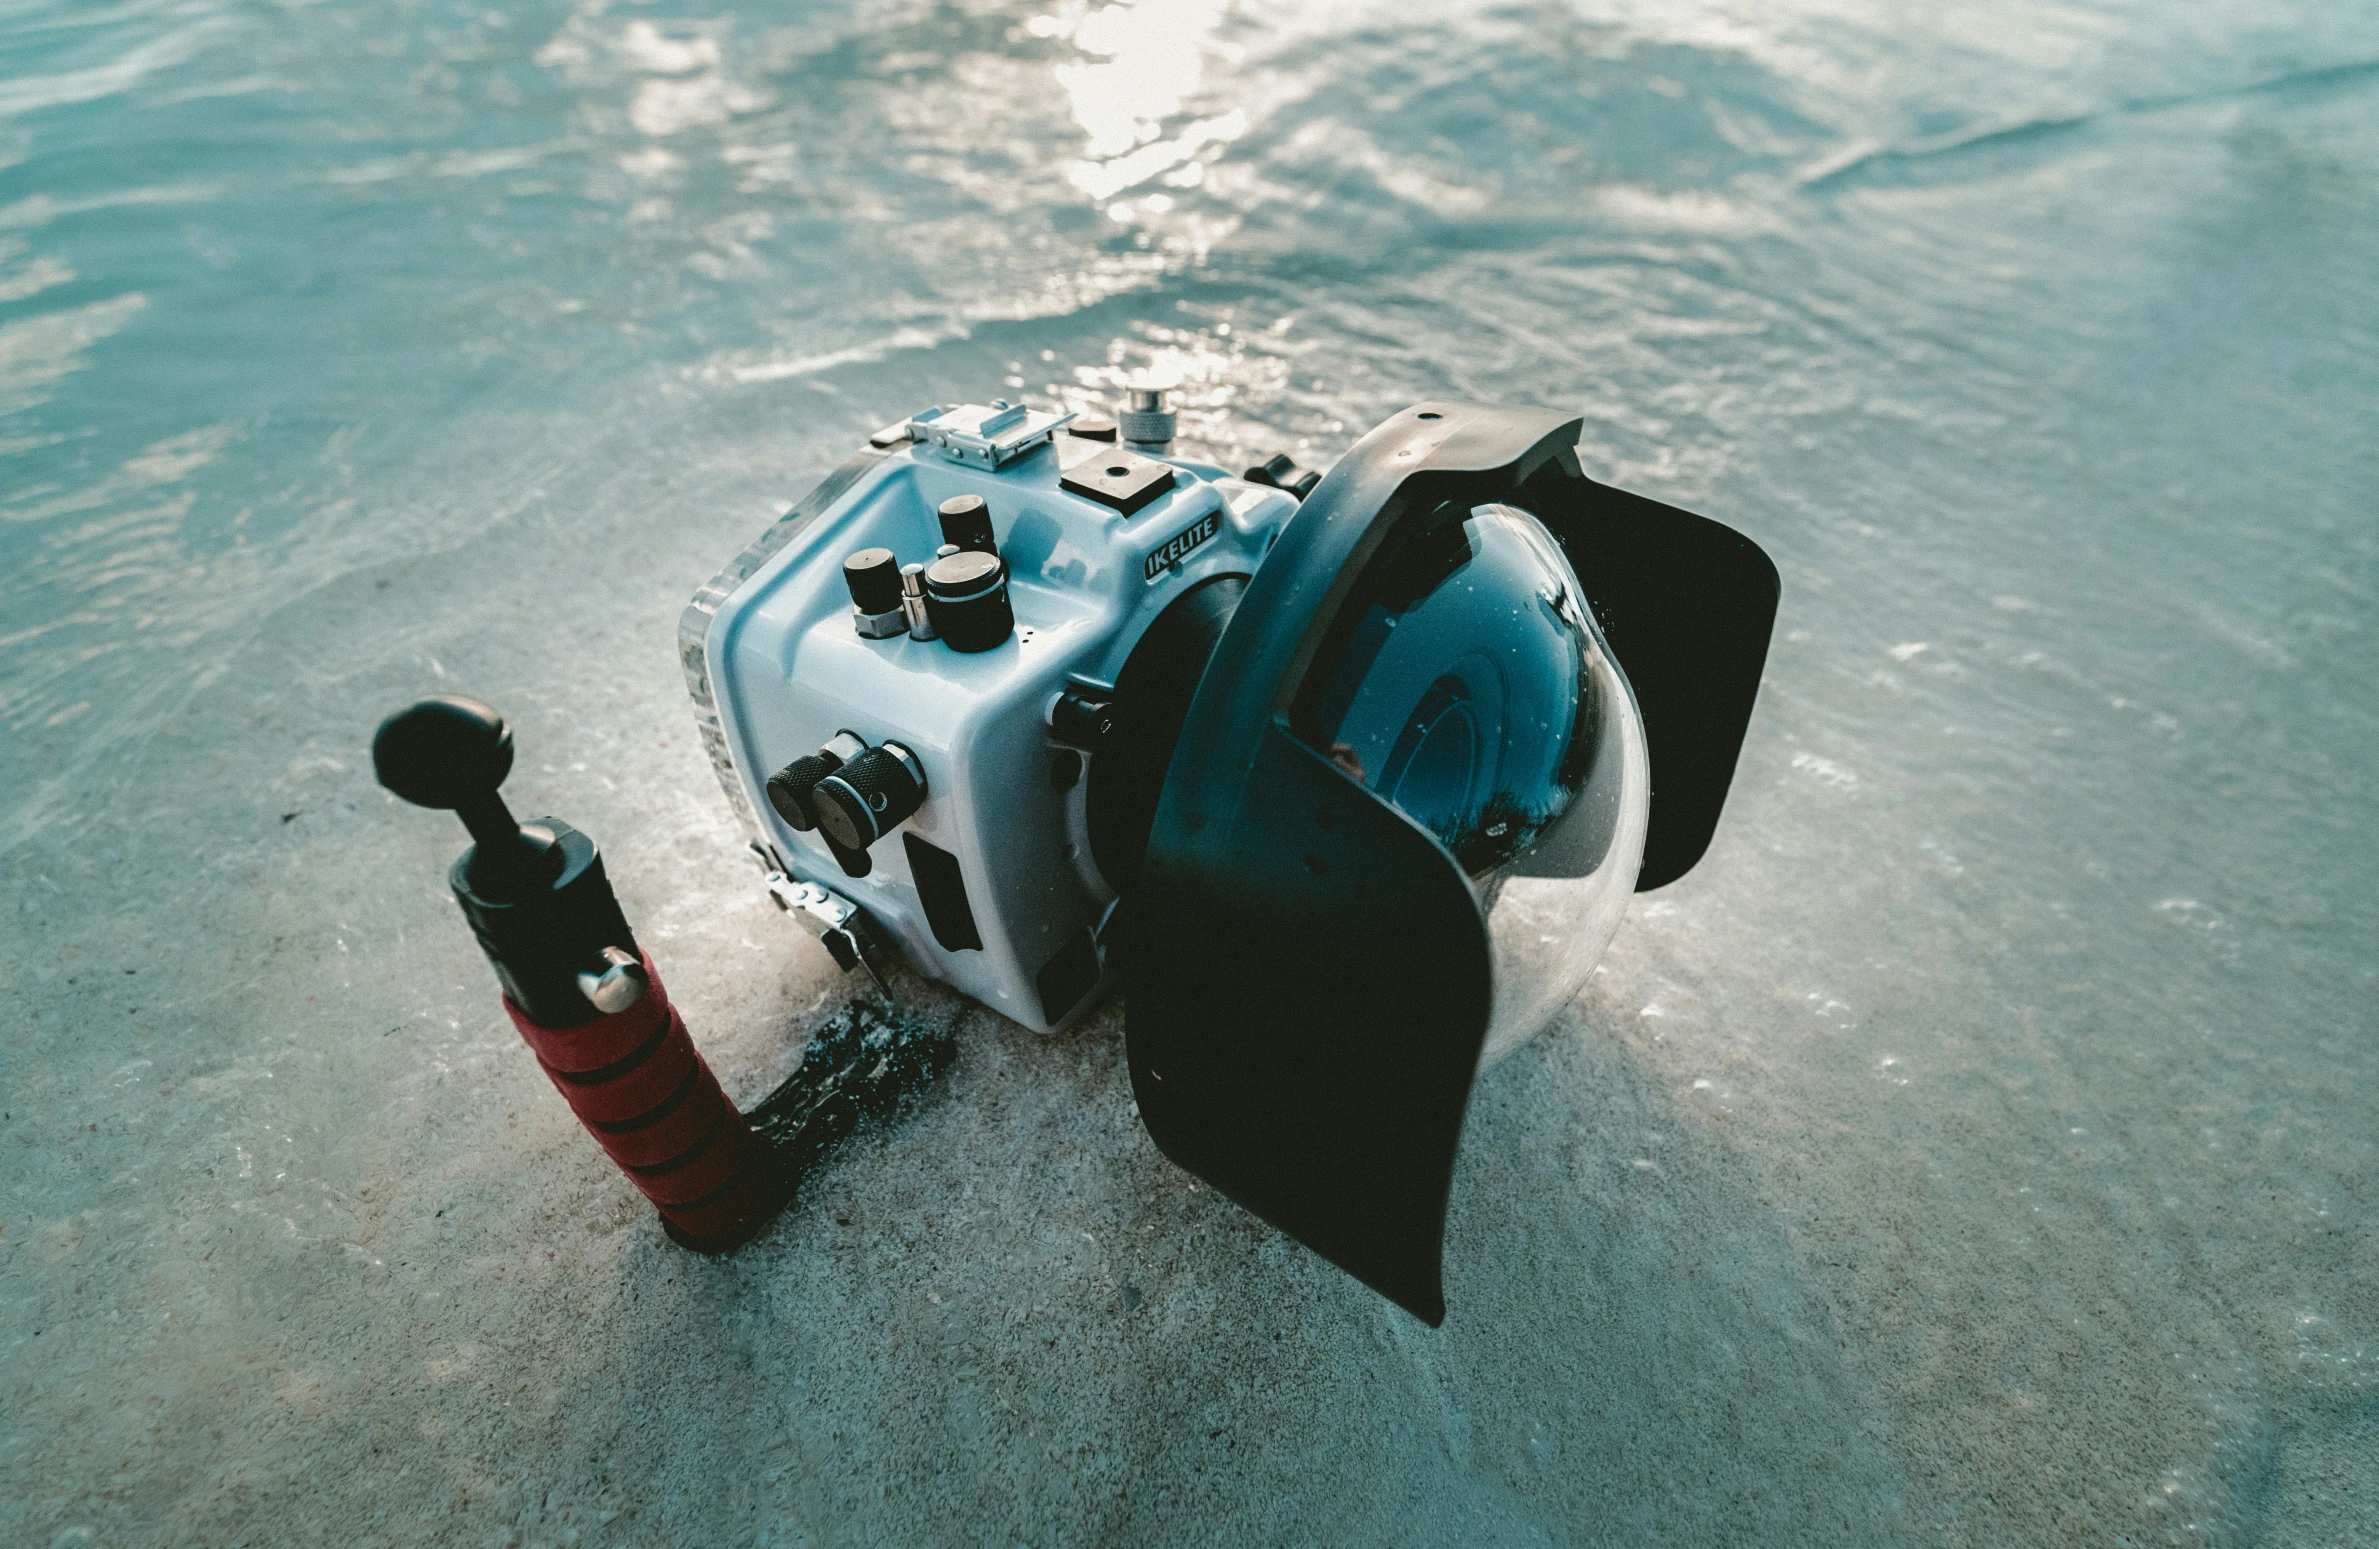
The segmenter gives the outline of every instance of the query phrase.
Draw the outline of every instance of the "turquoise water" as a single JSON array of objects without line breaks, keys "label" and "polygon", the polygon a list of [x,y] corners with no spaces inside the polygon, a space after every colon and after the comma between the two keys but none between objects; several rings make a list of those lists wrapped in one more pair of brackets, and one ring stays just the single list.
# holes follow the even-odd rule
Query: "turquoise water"
[{"label": "turquoise water", "polygon": [[[2322,5],[1717,6],[1110,5],[16,4],[0,8],[0,857],[8,898],[0,1062],[0,1526],[24,1542],[551,1540],[2139,1543],[2379,1542],[2379,899],[2379,14]],[[381,712],[438,687],[494,699],[520,727],[515,803],[589,828],[730,1087],[760,1091],[850,988],[763,903],[689,728],[670,631],[691,589],[874,426],[929,401],[1006,392],[1085,408],[1148,373],[1180,383],[1186,435],[1222,460],[1284,449],[1324,462],[1379,417],[1429,394],[1580,407],[1595,472],[1742,526],[1779,560],[1786,610],[1726,826],[1697,874],[1636,904],[1601,975],[1561,1025],[1482,1083],[1455,1188],[1447,1329],[1428,1334],[1166,1168],[1129,1119],[1116,1016],[1050,1044],[947,1001],[965,1050],[942,1103],[856,1152],[770,1240],[722,1265],[675,1256],[541,1090],[441,889],[451,825],[384,802],[360,754]]]}]

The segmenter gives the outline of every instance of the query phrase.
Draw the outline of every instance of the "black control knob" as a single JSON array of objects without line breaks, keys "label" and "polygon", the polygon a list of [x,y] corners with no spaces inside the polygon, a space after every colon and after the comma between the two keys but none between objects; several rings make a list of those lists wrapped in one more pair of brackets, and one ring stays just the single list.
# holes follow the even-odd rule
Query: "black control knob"
[{"label": "black control knob", "polygon": [[1319,484],[1322,476],[1319,472],[1302,468],[1286,453],[1278,453],[1259,464],[1246,470],[1242,476],[1248,482],[1284,490],[1301,501]]},{"label": "black control knob", "polygon": [[997,553],[997,545],[990,511],[984,498],[973,495],[961,495],[943,501],[938,508],[940,526],[946,543],[964,551]]},{"label": "black control knob", "polygon": [[1115,443],[1118,438],[1118,426],[1116,420],[1102,416],[1081,416],[1068,424],[1067,433],[1077,438],[1094,442]]},{"label": "black control knob", "polygon": [[1058,741],[1083,750],[1096,751],[1103,747],[1115,727],[1116,719],[1112,701],[1072,690],[1063,693],[1051,708],[1050,723],[1052,735]]},{"label": "black control knob", "polygon": [[810,806],[822,835],[846,850],[863,851],[919,809],[927,793],[924,773],[914,754],[898,743],[889,743],[865,751],[816,783],[810,795]]},{"label": "black control knob", "polygon": [[798,831],[809,831],[816,826],[807,805],[818,782],[841,767],[841,761],[823,753],[812,753],[796,759],[770,777],[766,784],[766,793],[771,806],[788,825]]},{"label": "black control knob", "polygon": [[853,552],[844,562],[843,571],[853,603],[853,624],[861,638],[884,639],[905,633],[906,627],[898,560],[890,549],[878,547]]},{"label": "black control knob", "polygon": [[936,632],[951,648],[964,652],[990,651],[1012,637],[1015,622],[1008,591],[1005,563],[996,555],[966,551],[939,557],[924,573],[927,607]]},{"label": "black control knob", "polygon": [[797,831],[807,832],[816,827],[811,798],[816,784],[865,750],[865,741],[846,729],[814,753],[793,760],[769,778],[764,789],[771,806],[788,825]]}]

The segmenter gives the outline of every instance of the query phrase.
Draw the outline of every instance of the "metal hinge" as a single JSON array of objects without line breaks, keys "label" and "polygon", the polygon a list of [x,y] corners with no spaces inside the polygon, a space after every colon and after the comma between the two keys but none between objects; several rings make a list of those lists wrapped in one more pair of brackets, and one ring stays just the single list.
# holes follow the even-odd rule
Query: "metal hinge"
[{"label": "metal hinge", "polygon": [[839,967],[845,972],[863,966],[878,988],[891,995],[876,931],[864,908],[821,884],[793,878],[782,869],[773,856],[757,844],[750,847],[762,866],[764,886],[778,907],[820,940]]}]

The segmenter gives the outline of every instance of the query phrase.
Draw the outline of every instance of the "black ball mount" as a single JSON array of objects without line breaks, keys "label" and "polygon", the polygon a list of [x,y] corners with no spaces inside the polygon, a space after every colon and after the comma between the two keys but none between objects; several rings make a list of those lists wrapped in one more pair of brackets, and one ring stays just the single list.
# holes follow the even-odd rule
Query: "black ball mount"
[{"label": "black ball mount", "polygon": [[555,1028],[574,1026],[634,1003],[627,981],[641,977],[640,953],[591,838],[553,816],[518,824],[498,791],[515,757],[511,728],[493,707],[459,696],[423,700],[383,722],[373,742],[374,769],[386,789],[417,806],[454,810],[474,840],[448,874],[452,890],[510,998],[534,1023]]},{"label": "black ball mount", "polygon": [[[474,841],[449,869],[450,886],[474,932],[541,1061],[574,1039],[615,1037],[636,1007],[659,1029],[625,1058],[546,1067],[564,1097],[637,1186],[656,1202],[671,1240],[701,1252],[728,1251],[762,1229],[789,1200],[803,1174],[865,1119],[892,1117],[945,1067],[955,1051],[949,1027],[903,1017],[893,1008],[852,1007],[815,1033],[794,1075],[747,1114],[736,1112],[696,1053],[627,925],[592,839],[555,817],[519,824],[498,791],[515,758],[511,729],[493,707],[458,695],[420,701],[383,721],[373,741],[374,768],[382,785],[411,804],[456,812]],[[695,1112],[688,1096],[726,1109],[723,1120],[690,1128],[683,1148],[658,1163],[622,1153]],[[731,1130],[751,1147],[717,1189],[686,1200],[673,1187],[732,1141]],[[659,1065],[690,1070],[673,1091],[639,1074]],[[633,1090],[638,1113],[615,1112],[614,1090]]]}]

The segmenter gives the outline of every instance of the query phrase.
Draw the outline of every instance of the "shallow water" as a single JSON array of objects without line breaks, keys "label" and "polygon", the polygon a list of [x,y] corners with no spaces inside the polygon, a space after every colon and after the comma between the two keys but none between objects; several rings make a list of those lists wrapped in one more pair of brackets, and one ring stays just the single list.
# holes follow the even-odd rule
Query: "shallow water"
[{"label": "shallow water", "polygon": [[[0,10],[0,853],[8,901],[0,1075],[0,1526],[11,1541],[1158,1541],[2331,1544],[2379,1541],[2379,693],[2379,13],[2311,4],[1875,6],[954,5],[16,3]],[[385,799],[361,754],[376,717],[425,689],[466,689],[512,714],[523,754],[507,794],[587,827],[729,1087],[763,1091],[851,987],[763,902],[690,730],[671,634],[685,596],[870,428],[928,401],[1009,391],[1085,406],[1148,370],[1181,379],[1189,434],[1222,459],[1287,448],[1324,462],[1380,416],[1430,394],[1582,407],[1595,472],[1742,526],[1779,560],[1785,613],[1726,824],[1696,874],[1635,904],[1598,979],[1561,1023],[1481,1083],[1455,1184],[1446,1328],[1430,1333],[1169,1168],[1131,1119],[1117,1013],[1051,1042],[927,993],[913,1013],[961,1022],[945,1097],[847,1155],[768,1239],[725,1263],[679,1255],[542,1088],[442,887],[453,825]]]}]

